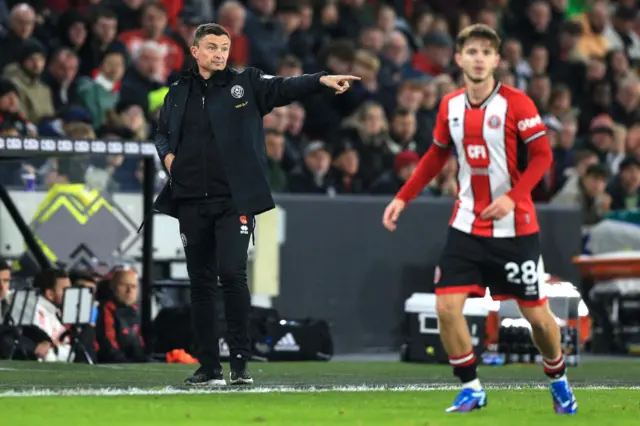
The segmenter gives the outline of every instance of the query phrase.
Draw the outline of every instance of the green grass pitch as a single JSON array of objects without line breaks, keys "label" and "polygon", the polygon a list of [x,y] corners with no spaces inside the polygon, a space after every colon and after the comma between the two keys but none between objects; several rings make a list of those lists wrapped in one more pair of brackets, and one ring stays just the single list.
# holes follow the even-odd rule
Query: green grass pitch
[{"label": "green grass pitch", "polygon": [[579,401],[579,413],[575,416],[558,416],[553,413],[551,401],[540,365],[518,365],[480,368],[481,380],[489,390],[488,407],[478,412],[461,414],[445,414],[444,410],[455,397],[457,386],[448,366],[408,364],[397,362],[259,363],[250,366],[257,384],[253,387],[210,390],[191,390],[181,385],[184,378],[193,371],[193,366],[157,364],[96,366],[13,362],[0,362],[0,425],[91,425],[248,425],[257,424],[284,425],[412,425],[419,426],[454,425],[543,425],[547,424],[598,425],[640,425],[640,360],[585,363],[569,371]]}]

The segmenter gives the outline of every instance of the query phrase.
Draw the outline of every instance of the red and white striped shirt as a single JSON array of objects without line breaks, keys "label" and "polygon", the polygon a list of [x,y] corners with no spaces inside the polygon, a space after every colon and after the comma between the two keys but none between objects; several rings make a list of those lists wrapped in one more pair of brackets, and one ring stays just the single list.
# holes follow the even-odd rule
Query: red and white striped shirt
[{"label": "red and white striped shirt", "polygon": [[[458,196],[450,223],[451,227],[466,233],[485,237],[506,238],[537,233],[539,229],[535,208],[531,196],[531,191],[539,181],[551,164],[552,155],[546,134],[546,129],[532,100],[521,91],[498,83],[489,97],[479,106],[472,106],[464,88],[444,97],[440,105],[435,128],[433,145],[421,161],[414,174],[398,193],[397,198],[407,202],[419,194],[423,187],[441,170],[453,147],[457,153],[459,167],[458,174]],[[505,194],[512,198],[516,205],[514,210],[501,220],[481,220],[480,213],[496,199]]]}]

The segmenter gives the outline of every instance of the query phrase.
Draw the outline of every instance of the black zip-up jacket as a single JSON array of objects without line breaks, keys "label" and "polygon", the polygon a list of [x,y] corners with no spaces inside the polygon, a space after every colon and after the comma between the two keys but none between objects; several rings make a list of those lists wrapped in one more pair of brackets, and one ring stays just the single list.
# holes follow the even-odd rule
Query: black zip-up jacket
[{"label": "black zip-up jacket", "polygon": [[198,73],[194,71],[180,131],[179,150],[171,166],[172,192],[173,199],[202,201],[206,199],[220,199],[230,197],[230,191],[225,169],[214,133],[208,116],[206,100],[213,95],[216,87],[214,83],[219,78],[224,79],[224,75],[216,73],[212,78],[207,81]]},{"label": "black zip-up jacket", "polygon": [[96,337],[98,361],[102,363],[136,363],[148,361],[144,348],[144,342],[140,333],[140,314],[135,306],[130,306],[114,301],[109,301],[100,306],[96,326]]},{"label": "black zip-up jacket", "polygon": [[[259,214],[275,207],[269,184],[268,166],[261,118],[273,109],[307,97],[325,89],[319,81],[323,73],[284,78],[266,75],[256,68],[247,68],[241,71],[226,67],[223,78],[213,77],[214,86],[206,100],[206,109],[228,182],[234,205],[240,214]],[[190,86],[194,77],[191,71],[182,73],[179,79],[171,85],[161,110],[155,140],[156,148],[162,161],[170,153],[180,157],[180,134]],[[177,218],[177,202],[172,198],[171,179],[154,202],[154,210]]]}]

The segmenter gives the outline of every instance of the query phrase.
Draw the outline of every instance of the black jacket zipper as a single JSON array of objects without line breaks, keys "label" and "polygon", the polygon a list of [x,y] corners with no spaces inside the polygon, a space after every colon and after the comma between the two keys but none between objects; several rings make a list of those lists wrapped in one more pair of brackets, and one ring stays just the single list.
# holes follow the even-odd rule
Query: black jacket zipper
[{"label": "black jacket zipper", "polygon": [[[206,150],[208,141],[202,140],[202,153],[203,165],[204,181],[203,179],[204,187],[204,196],[208,198],[208,191],[207,193],[208,188],[207,165],[207,159]],[[208,118],[206,108],[206,95],[208,88],[208,84],[206,81],[204,84],[202,99],[202,105],[204,114],[208,122]]]}]

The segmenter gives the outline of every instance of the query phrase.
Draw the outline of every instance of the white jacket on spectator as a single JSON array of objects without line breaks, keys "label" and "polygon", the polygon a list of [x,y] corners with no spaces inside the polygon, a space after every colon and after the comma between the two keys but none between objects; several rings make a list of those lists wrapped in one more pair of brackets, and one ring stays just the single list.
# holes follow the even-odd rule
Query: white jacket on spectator
[{"label": "white jacket on spectator", "polygon": [[52,303],[40,295],[36,308],[35,325],[44,331],[57,345],[57,354],[54,348],[50,349],[43,361],[50,362],[63,361],[61,362],[73,361],[74,354],[69,358],[71,350],[70,339],[66,336],[63,342],[59,341],[62,334],[66,331],[66,327],[62,324],[59,318],[59,309]]}]

